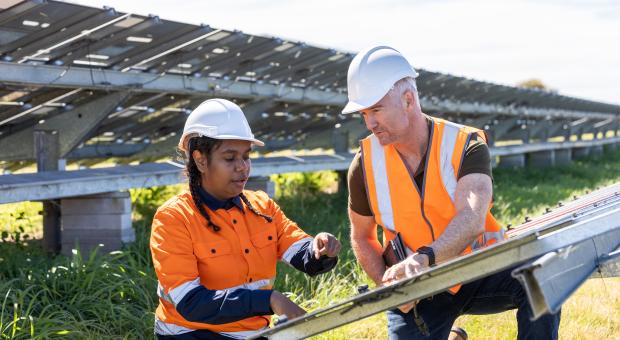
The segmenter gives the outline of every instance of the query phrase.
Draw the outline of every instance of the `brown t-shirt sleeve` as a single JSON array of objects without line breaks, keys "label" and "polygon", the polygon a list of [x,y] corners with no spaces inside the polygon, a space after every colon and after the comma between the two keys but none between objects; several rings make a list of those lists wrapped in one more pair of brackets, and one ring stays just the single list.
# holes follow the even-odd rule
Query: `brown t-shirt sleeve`
[{"label": "brown t-shirt sleeve", "polygon": [[370,207],[367,195],[362,166],[361,156],[361,152],[358,152],[355,156],[349,167],[347,179],[349,196],[348,203],[349,208],[358,214],[365,216],[371,216],[373,215]]},{"label": "brown t-shirt sleeve", "polygon": [[492,178],[491,161],[489,148],[484,141],[478,140],[477,135],[474,135],[470,141],[466,149],[464,158],[459,171],[458,180],[468,174],[478,173],[485,174]]},{"label": "brown t-shirt sleeve", "polygon": [[[361,156],[361,152],[357,152],[349,168],[347,177],[349,194],[348,203],[349,208],[355,212],[363,216],[373,216],[367,195],[362,166]],[[489,149],[486,143],[477,139],[477,136],[473,136],[466,149],[459,173],[458,180],[466,175],[474,173],[480,173],[485,174],[492,178],[490,155]]]}]

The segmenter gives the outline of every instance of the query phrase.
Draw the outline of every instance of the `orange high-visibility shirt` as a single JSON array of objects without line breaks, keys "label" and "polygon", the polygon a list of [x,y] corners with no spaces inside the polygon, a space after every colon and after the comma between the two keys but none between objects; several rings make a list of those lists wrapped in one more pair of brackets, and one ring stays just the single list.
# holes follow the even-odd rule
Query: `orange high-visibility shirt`
[{"label": "orange high-visibility shirt", "polygon": [[263,192],[247,191],[243,193],[255,209],[273,218],[271,223],[254,213],[244,204],[242,210],[237,208],[212,210],[206,209],[212,221],[222,229],[217,232],[207,227],[207,222],[197,209],[189,192],[182,193],[170,199],[157,210],[153,220],[150,243],[153,261],[159,284],[158,290],[159,302],[156,312],[155,332],[161,335],[183,334],[190,331],[204,329],[226,335],[246,337],[267,326],[269,322],[270,308],[265,309],[263,315],[255,315],[236,321],[214,324],[188,321],[178,312],[176,306],[198,286],[231,294],[240,288],[256,291],[260,298],[269,298],[270,292],[259,290],[270,290],[276,274],[276,266],[278,259],[290,263],[292,257],[303,246],[307,247],[312,238],[285,216],[276,203]]}]

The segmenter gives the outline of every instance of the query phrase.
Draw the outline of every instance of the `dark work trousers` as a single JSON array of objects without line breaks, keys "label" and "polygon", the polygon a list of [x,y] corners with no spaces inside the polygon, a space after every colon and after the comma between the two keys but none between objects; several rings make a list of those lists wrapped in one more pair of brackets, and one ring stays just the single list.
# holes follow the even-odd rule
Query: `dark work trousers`
[{"label": "dark work trousers", "polygon": [[511,276],[512,268],[464,285],[455,296],[448,292],[444,292],[420,301],[417,306],[418,312],[428,327],[429,336],[424,336],[420,331],[413,318],[413,310],[406,314],[397,309],[387,311],[389,339],[448,339],[451,327],[458,316],[465,314],[494,314],[517,308],[518,339],[536,339],[557,340],[561,313],[543,315],[535,321],[529,321],[532,314],[525,292],[519,282]]}]

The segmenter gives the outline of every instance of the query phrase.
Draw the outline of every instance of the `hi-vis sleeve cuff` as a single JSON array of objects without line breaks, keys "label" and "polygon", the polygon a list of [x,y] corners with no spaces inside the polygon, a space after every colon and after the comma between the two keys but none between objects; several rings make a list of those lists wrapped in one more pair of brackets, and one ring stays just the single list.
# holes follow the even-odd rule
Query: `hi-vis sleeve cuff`
[{"label": "hi-vis sleeve cuff", "polygon": [[210,290],[200,284],[199,278],[187,282],[171,290],[166,294],[162,286],[158,286],[158,295],[164,300],[174,305],[178,313],[190,322],[199,322],[213,324],[221,324],[233,322],[256,316],[273,314],[270,305],[271,290],[263,290],[259,288],[270,284],[270,280],[267,279],[223,290]]},{"label": "hi-vis sleeve cuff", "polygon": [[313,243],[313,237],[308,237],[294,243],[287,249],[282,258],[282,261],[303,272],[311,276],[315,276],[327,272],[333,268],[334,268],[338,261],[338,257],[331,257],[323,256],[319,259],[315,259],[314,252],[312,245]]}]

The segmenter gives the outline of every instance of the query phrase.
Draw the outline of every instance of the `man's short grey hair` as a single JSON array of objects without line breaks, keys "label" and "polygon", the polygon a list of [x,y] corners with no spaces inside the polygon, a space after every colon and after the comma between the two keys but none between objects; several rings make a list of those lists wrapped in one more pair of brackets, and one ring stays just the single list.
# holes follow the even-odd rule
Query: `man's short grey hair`
[{"label": "man's short grey hair", "polygon": [[405,77],[396,82],[391,88],[389,92],[393,99],[399,98],[408,90],[412,92],[415,96],[417,105],[420,106],[418,92],[416,83],[414,78],[410,77]]}]

